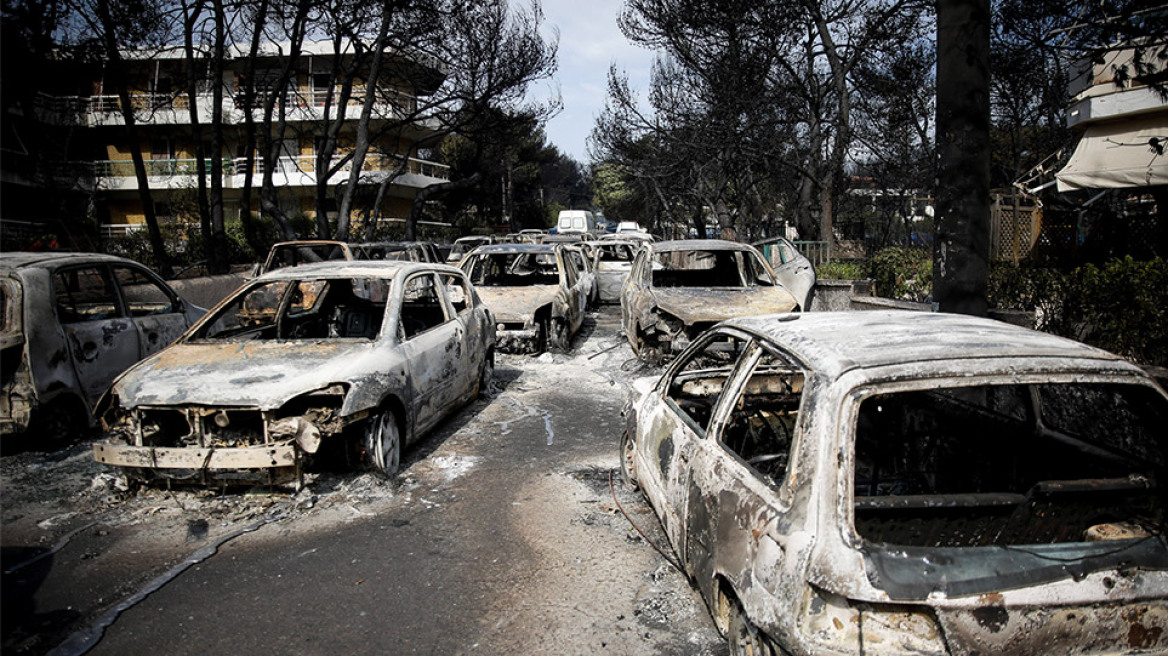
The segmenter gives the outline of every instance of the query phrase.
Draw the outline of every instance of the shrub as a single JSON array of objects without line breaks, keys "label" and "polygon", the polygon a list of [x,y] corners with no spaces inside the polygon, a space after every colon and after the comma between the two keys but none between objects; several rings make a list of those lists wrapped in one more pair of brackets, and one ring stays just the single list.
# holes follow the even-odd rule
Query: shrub
[{"label": "shrub", "polygon": [[854,280],[858,280],[867,278],[866,266],[863,260],[854,260],[834,259],[821,266],[816,268],[816,274],[819,279]]},{"label": "shrub", "polygon": [[868,277],[874,279],[877,294],[888,298],[921,302],[926,301],[932,294],[932,254],[930,250],[917,248],[891,247],[877,252],[868,262]]},{"label": "shrub", "polygon": [[1161,258],[1138,262],[1130,257],[1110,260],[1101,265],[1087,264],[1070,271],[1025,266],[999,265],[991,271],[989,302],[995,307],[1036,311],[1038,329],[1082,341],[1141,363],[1163,365],[1168,363],[1168,262]]}]

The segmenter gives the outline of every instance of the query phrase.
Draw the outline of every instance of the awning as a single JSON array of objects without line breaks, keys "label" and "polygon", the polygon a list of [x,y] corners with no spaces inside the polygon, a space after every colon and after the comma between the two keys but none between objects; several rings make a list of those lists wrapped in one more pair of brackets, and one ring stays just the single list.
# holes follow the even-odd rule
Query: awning
[{"label": "awning", "polygon": [[1168,131],[1168,112],[1152,116],[1088,127],[1078,143],[1068,163],[1056,174],[1059,192],[1088,189],[1141,187],[1168,184]]}]

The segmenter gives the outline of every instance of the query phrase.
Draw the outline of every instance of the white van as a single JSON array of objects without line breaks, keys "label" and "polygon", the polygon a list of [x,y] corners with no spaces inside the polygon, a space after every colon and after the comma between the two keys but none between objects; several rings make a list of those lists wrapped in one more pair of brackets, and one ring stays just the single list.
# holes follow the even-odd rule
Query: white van
[{"label": "white van", "polygon": [[593,233],[598,232],[597,221],[594,216],[590,211],[575,210],[564,210],[559,213],[557,227],[557,234],[586,233]]}]

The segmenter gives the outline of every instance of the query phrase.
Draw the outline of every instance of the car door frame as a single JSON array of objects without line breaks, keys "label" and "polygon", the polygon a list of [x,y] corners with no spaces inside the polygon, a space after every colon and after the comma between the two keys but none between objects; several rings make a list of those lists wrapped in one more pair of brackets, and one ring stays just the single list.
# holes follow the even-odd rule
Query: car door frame
[{"label": "car door frame", "polygon": [[[108,262],[86,262],[58,267],[53,270],[50,279],[54,316],[70,354],[71,367],[76,377],[77,387],[90,410],[117,376],[141,359],[142,350],[140,333],[128,311],[118,283]],[[62,320],[57,301],[58,289],[58,276],[85,270],[98,271],[112,292],[115,316],[84,321],[67,322]],[[110,363],[112,357],[116,362]]]},{"label": "car door frame", "polygon": [[799,304],[800,308],[805,311],[809,309],[812,291],[817,281],[815,270],[809,259],[805,256],[789,241],[780,237],[774,245],[774,250],[779,253],[780,264],[772,267],[777,283],[789,291]]},{"label": "car door frame", "polygon": [[[708,446],[710,429],[715,426],[724,397],[740,375],[743,360],[753,351],[754,336],[732,328],[711,330],[701,336],[669,365],[652,390],[655,409],[650,416],[639,414],[637,420],[636,458],[639,462],[638,479],[657,512],[675,550],[687,568],[685,561],[688,552],[686,545],[689,491],[693,454]],[[715,401],[706,427],[697,426],[692,417],[673,401],[669,392],[672,383],[697,351],[704,350],[710,343],[727,334],[744,341],[745,345],[729,371],[722,390]],[[668,438],[663,437],[665,432],[661,422],[669,422]],[[669,460],[669,471],[662,471],[665,460]],[[685,448],[693,446],[692,452]]]},{"label": "car door frame", "polygon": [[[410,389],[409,410],[412,420],[409,440],[414,441],[442,419],[449,410],[454,401],[455,379],[459,368],[457,360],[460,356],[456,354],[454,362],[450,362],[451,349],[447,348],[451,339],[456,339],[460,331],[457,323],[451,315],[451,309],[441,284],[433,269],[411,269],[401,279],[400,291],[394,295],[396,306],[396,337],[410,374]],[[411,336],[406,336],[402,314],[409,282],[422,276],[429,276],[438,296],[445,318],[443,322]],[[433,375],[437,377],[431,384],[421,385]]]}]

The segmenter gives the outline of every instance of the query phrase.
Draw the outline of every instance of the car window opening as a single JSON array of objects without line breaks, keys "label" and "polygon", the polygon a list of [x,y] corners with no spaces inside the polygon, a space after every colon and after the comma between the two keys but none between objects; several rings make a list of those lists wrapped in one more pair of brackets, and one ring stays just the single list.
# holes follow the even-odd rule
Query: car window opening
[{"label": "car window opening", "polygon": [[704,433],[716,402],[721,394],[735,363],[747,344],[746,340],[730,335],[723,334],[710,339],[703,348],[692,352],[685,363],[678,369],[678,373],[670,382],[666,395],[673,403],[693,424],[698,431]]},{"label": "car window opening", "polygon": [[330,279],[332,280],[273,281],[253,288],[222,309],[195,339],[240,341],[261,340],[315,340],[348,339],[374,340],[380,332],[385,313],[389,281],[380,279]]},{"label": "car window opening", "polygon": [[786,474],[801,401],[804,379],[802,371],[783,371],[767,366],[759,370],[747,381],[745,388],[735,405],[722,434],[723,443],[773,487],[781,484]]},{"label": "car window opening", "polygon": [[663,252],[655,255],[652,276],[652,286],[657,287],[744,287],[744,278],[738,253],[731,251],[686,251],[684,252]]},{"label": "car window opening", "polygon": [[862,401],[856,432],[854,486],[856,532],[867,541],[908,546],[955,547],[1030,545],[1148,537],[1161,532],[1164,515],[1158,480],[1165,473],[1164,426],[1168,424],[1168,403],[1150,387],[1114,384],[1045,384],[984,386],[882,394]]},{"label": "car window opening", "polygon": [[477,257],[470,268],[471,284],[488,287],[499,287],[549,285],[556,285],[560,283],[559,272],[554,253],[508,253]]}]

